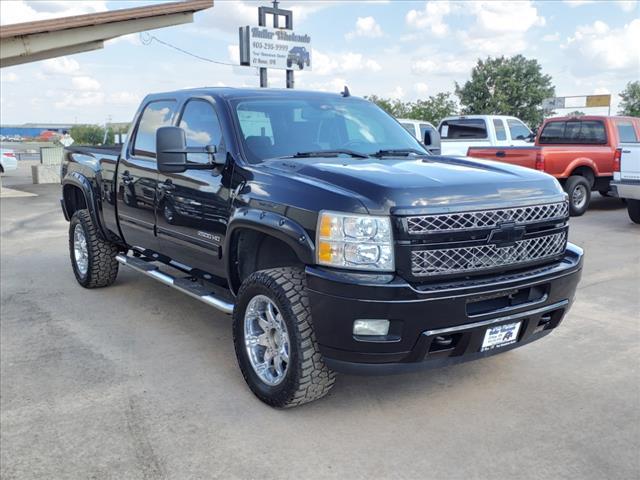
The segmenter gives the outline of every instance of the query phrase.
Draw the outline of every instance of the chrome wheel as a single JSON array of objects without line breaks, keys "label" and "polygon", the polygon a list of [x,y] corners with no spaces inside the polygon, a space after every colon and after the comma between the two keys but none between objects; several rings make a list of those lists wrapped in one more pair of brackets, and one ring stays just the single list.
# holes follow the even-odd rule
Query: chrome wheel
[{"label": "chrome wheel", "polygon": [[266,295],[257,295],[250,300],[244,315],[244,337],[247,354],[253,370],[264,383],[271,386],[275,386],[282,382],[286,375],[288,369],[290,348],[289,337],[284,319],[273,302]]},{"label": "chrome wheel", "polygon": [[587,191],[585,185],[577,185],[574,189],[572,193],[572,202],[575,209],[581,209],[585,204],[587,197]]},{"label": "chrome wheel", "polygon": [[88,269],[88,249],[84,230],[80,224],[77,224],[74,229],[73,240],[73,245],[75,262],[79,273],[84,277],[87,273]]}]

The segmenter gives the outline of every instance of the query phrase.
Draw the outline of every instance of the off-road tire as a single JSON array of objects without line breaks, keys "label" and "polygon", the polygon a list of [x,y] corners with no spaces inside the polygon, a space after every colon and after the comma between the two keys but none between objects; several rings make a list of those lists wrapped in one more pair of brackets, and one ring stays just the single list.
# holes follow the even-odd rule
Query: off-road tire
[{"label": "off-road tire", "polygon": [[[326,366],[320,353],[315,336],[306,288],[305,274],[300,268],[281,267],[256,272],[250,275],[241,285],[233,315],[233,339],[239,366],[245,380],[252,392],[264,403],[277,408],[289,408],[316,400],[326,395],[335,383],[335,373]],[[257,295],[265,295],[275,303],[286,324],[290,344],[289,363],[285,377],[279,385],[269,386],[260,379],[252,367],[245,348],[244,329],[244,316],[249,301]]]},{"label": "off-road tire", "polygon": [[[590,203],[591,195],[591,186],[589,182],[585,177],[577,175],[569,177],[566,182],[564,188],[569,197],[569,210],[571,216],[582,216],[586,211]],[[582,186],[585,191],[586,199],[582,205],[578,205],[574,204],[574,191]]]},{"label": "off-road tire", "polygon": [[[79,284],[86,288],[96,288],[109,286],[114,282],[117,276],[119,265],[115,258],[119,251],[118,247],[114,244],[104,240],[99,236],[96,228],[87,209],[82,209],[75,212],[71,218],[69,230],[69,248],[72,267],[76,278]],[[88,253],[88,266],[86,274],[83,275],[78,268],[74,254],[74,233],[75,227],[79,224],[83,227],[86,240]]]},{"label": "off-road tire", "polygon": [[640,200],[632,199],[626,199],[627,207],[628,214],[630,219],[636,224],[640,224]]}]

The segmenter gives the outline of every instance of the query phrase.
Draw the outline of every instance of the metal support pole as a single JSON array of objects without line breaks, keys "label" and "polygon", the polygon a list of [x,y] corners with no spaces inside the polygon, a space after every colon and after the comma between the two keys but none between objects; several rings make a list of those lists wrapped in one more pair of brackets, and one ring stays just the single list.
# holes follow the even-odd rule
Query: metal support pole
[{"label": "metal support pole", "polygon": [[[278,8],[279,1],[273,0],[273,7],[259,7],[258,12],[259,22],[258,20],[258,25],[262,27],[266,26],[266,15],[270,13],[273,17],[273,24],[274,28],[279,28],[279,16],[285,16],[285,30],[293,30],[292,11]],[[266,67],[259,67],[260,81],[260,88],[268,88],[268,76]],[[291,69],[286,69],[286,88],[294,88],[294,71]]]}]

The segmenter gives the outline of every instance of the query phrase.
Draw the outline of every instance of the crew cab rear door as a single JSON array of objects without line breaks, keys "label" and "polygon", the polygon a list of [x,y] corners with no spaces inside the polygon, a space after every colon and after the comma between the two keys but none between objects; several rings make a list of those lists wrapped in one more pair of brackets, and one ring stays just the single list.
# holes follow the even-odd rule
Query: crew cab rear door
[{"label": "crew cab rear door", "polygon": [[[221,277],[225,277],[224,266],[222,260],[222,249],[230,213],[230,182],[232,165],[203,170],[189,169],[180,173],[158,173],[158,193],[156,207],[156,229],[158,237],[158,252],[178,262]],[[189,98],[181,107],[177,121],[177,125],[184,129],[188,147],[201,147],[211,145],[216,147],[218,156],[224,158],[226,150],[221,127],[214,102],[208,97]],[[210,160],[208,154],[188,153],[187,158],[188,163],[207,164]]]},{"label": "crew cab rear door", "polygon": [[118,165],[117,174],[117,208],[119,225],[125,240],[129,245],[153,250],[157,247],[155,235],[155,210],[156,188],[158,174],[156,162],[155,140],[157,128],[170,125],[175,115],[177,103],[174,99],[152,100],[144,105],[137,121],[131,140]]}]

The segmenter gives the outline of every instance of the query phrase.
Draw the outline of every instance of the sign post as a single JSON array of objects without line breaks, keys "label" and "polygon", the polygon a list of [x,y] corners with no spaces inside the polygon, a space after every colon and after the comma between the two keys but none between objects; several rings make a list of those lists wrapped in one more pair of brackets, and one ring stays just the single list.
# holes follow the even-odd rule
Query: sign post
[{"label": "sign post", "polygon": [[[267,68],[286,69],[286,88],[294,88],[294,70],[311,69],[311,38],[305,34],[298,34],[293,31],[292,11],[278,8],[278,1],[273,1],[273,7],[258,7],[258,27],[245,26],[239,28],[240,65],[259,67],[260,79],[260,86],[265,89],[268,85]],[[273,15],[273,29],[266,26],[267,15]],[[280,17],[284,17],[285,27],[280,27]]]}]

